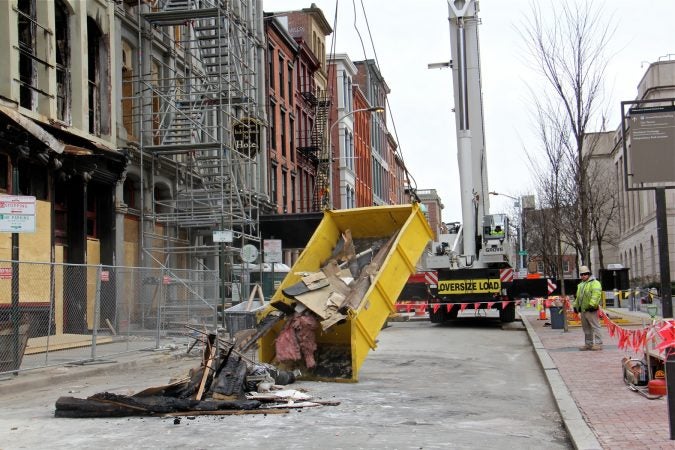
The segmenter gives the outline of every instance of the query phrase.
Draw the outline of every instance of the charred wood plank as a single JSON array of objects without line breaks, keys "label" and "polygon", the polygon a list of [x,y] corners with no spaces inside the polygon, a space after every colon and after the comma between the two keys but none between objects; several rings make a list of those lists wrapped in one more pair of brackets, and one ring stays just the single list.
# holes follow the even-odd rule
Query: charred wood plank
[{"label": "charred wood plank", "polygon": [[55,417],[116,417],[152,415],[193,411],[255,410],[260,408],[261,403],[257,400],[205,401],[199,401],[191,399],[179,399],[171,397],[158,396],[140,397],[127,396],[110,393],[100,393],[85,399],[80,399],[72,397],[60,397],[56,403]]}]

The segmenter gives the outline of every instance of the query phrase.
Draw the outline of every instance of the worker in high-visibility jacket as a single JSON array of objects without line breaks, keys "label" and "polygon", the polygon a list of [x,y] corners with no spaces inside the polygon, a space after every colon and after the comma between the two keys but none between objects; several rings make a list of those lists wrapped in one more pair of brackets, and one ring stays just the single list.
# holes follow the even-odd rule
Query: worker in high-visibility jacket
[{"label": "worker in high-visibility jacket", "polygon": [[584,332],[585,341],[585,345],[579,348],[581,351],[594,350],[602,350],[602,344],[601,329],[598,315],[598,311],[602,295],[602,289],[601,284],[592,274],[587,266],[581,266],[579,270],[581,281],[578,286],[576,295],[573,306],[575,311],[580,313],[582,328]]}]

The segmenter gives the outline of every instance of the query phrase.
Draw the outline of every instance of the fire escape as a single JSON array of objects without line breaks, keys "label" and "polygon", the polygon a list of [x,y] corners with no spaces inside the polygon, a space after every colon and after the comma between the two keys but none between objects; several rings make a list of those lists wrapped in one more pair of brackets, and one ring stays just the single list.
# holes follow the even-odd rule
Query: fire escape
[{"label": "fire escape", "polygon": [[[239,265],[242,246],[252,244],[259,248],[258,213],[262,189],[259,171],[264,120],[258,90],[260,70],[259,56],[262,51],[262,23],[253,2],[245,0],[157,0],[151,7],[139,2],[139,45],[143,58],[139,58],[140,72],[140,161],[142,177],[150,174],[151,180],[141,180],[141,184],[152,186],[152,199],[142,199],[141,242],[144,267],[161,268],[165,274],[163,281],[171,287],[166,301],[163,320],[179,322],[199,316],[215,318],[218,307],[226,307],[240,298],[243,287]],[[155,48],[165,48],[162,57],[156,53]]]},{"label": "fire escape", "polygon": [[307,136],[300,136],[298,151],[314,163],[316,168],[316,172],[314,188],[312,198],[312,211],[320,211],[330,206],[330,163],[331,165],[329,143],[327,137],[327,122],[330,105],[330,98],[326,92],[319,91],[318,89],[314,92],[310,89],[305,89],[301,94],[305,101],[313,108],[314,116],[312,127]]}]

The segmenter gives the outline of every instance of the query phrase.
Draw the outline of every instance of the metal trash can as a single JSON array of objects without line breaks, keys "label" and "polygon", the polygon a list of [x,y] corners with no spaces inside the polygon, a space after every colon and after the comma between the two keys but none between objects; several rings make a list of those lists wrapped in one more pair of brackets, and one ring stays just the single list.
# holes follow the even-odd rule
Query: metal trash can
[{"label": "metal trash can", "polygon": [[564,317],[565,311],[563,307],[555,306],[550,306],[549,309],[550,312],[551,326],[552,329],[564,329]]}]

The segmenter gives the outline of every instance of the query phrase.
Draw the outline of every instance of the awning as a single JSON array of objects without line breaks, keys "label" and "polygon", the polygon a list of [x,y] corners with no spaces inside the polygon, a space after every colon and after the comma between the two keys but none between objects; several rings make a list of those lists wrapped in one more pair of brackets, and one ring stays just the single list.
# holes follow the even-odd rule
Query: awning
[{"label": "awning", "polygon": [[64,151],[65,144],[32,120],[24,116],[17,111],[7,107],[0,105],[0,112],[16,123],[27,131],[53,151],[59,154],[63,153]]}]

